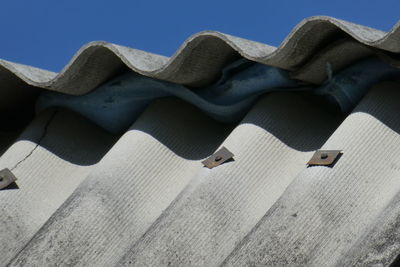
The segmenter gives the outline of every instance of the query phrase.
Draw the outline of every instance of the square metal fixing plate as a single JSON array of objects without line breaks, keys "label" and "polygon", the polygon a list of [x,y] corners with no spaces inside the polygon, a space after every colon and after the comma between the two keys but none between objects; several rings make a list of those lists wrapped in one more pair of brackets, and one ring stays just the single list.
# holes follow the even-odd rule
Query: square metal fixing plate
[{"label": "square metal fixing plate", "polygon": [[233,158],[234,156],[234,154],[224,147],[221,148],[221,149],[216,152],[208,158],[206,160],[202,161],[203,165],[210,169],[211,169],[220,165],[228,160]]},{"label": "square metal fixing plate", "polygon": [[341,150],[317,150],[314,154],[310,160],[307,164],[310,166],[328,166],[334,163],[336,159],[342,152]]}]

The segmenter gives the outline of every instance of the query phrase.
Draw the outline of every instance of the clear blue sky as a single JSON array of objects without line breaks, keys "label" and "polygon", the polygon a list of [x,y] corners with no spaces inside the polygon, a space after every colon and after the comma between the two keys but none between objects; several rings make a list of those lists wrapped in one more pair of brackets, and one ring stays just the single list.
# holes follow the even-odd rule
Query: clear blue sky
[{"label": "clear blue sky", "polygon": [[281,43],[294,26],[304,18],[316,15],[327,15],[387,31],[400,19],[400,0],[379,1],[359,0],[334,0],[330,1],[318,0],[244,0],[240,1],[232,0],[188,0],[184,1],[172,0],[125,0],[104,1],[78,0],[5,0],[0,3],[1,11],[0,21],[1,27],[0,58],[56,71],[61,70],[81,46],[91,41],[102,40],[140,49],[168,56],[172,55],[185,39],[197,32],[205,30],[215,30],[277,46]]}]

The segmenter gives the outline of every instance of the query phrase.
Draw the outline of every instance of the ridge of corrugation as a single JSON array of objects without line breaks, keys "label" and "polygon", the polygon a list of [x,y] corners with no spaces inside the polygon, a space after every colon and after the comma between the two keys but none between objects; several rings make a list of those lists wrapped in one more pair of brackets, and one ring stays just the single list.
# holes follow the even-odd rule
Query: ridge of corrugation
[{"label": "ridge of corrugation", "polygon": [[400,24],[395,25],[389,33],[329,17],[317,16],[303,20],[288,36],[278,48],[260,43],[213,31],[206,31],[196,34],[188,39],[175,54],[170,58],[126,47],[106,42],[91,42],[80,49],[65,68],[59,74],[3,60],[0,60],[1,72],[10,72],[27,84],[33,86],[70,94],[82,94],[87,93],[112,76],[122,67],[127,67],[136,72],[149,77],[181,84],[199,87],[210,83],[220,74],[222,67],[239,55],[253,61],[278,67],[283,69],[294,70],[312,56],[319,47],[324,44],[324,40],[335,34],[347,35],[364,45],[394,53],[400,53]]}]

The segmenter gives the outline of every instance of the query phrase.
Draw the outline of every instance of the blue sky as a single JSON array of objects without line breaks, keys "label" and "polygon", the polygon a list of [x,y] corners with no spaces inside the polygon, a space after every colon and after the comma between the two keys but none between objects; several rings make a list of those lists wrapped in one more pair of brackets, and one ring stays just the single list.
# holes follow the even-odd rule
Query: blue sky
[{"label": "blue sky", "polygon": [[57,0],[3,0],[0,5],[1,40],[0,45],[0,58],[60,72],[79,48],[90,41],[101,40],[115,43],[164,55],[171,56],[186,38],[195,33],[205,30],[215,30],[277,46],[281,43],[294,26],[304,18],[316,15],[327,15],[388,31],[399,20],[400,0],[379,1],[339,0],[334,1],[296,0],[249,0],[245,1],[225,0],[180,1],[176,0],[153,1],[149,0],[117,0],[111,1],[95,0]]}]

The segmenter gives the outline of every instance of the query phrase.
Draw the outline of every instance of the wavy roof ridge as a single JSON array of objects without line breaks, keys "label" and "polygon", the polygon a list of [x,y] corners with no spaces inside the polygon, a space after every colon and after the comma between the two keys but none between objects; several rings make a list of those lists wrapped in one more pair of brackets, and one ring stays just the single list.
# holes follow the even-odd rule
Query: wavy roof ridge
[{"label": "wavy roof ridge", "polygon": [[170,58],[139,50],[105,42],[92,42],[82,47],[60,73],[51,72],[32,67],[3,60],[0,60],[0,72],[7,72],[20,79],[28,85],[69,94],[83,94],[92,90],[111,77],[123,67],[127,67],[131,70],[146,76],[158,79],[191,86],[199,87],[209,84],[219,76],[223,67],[239,55],[253,61],[289,70],[295,70],[300,65],[304,64],[321,46],[328,39],[335,35],[348,36],[360,43],[367,46],[393,53],[400,53],[400,23],[396,24],[389,32],[385,32],[364,26],[326,16],[317,16],[305,19],[295,27],[278,48],[257,42],[214,31],[206,31],[193,35],[184,42],[174,55]]}]

